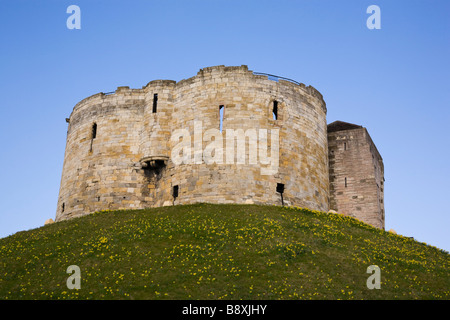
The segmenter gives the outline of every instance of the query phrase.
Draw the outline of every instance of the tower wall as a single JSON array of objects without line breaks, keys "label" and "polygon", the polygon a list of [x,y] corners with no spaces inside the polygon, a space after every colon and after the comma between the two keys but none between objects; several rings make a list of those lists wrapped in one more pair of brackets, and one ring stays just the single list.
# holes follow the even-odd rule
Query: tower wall
[{"label": "tower wall", "polygon": [[[179,82],[164,80],[152,81],[141,89],[120,88],[112,95],[97,94],[82,101],[75,106],[70,119],[56,220],[60,220],[105,209],[130,209],[199,202],[281,204],[281,195],[277,190],[277,184],[284,184],[283,204],[301,206],[319,210],[328,210],[329,185],[326,113],[326,107],[321,94],[312,87],[281,80],[275,81],[269,80],[267,76],[255,75],[244,66],[234,67],[217,66],[201,69],[196,76]],[[238,163],[237,157],[227,163],[226,148],[230,145],[226,138],[229,129],[246,133],[257,132],[257,163],[250,162],[254,142],[246,138],[244,163]],[[223,106],[223,128],[222,133],[223,163],[206,163],[202,156],[214,139],[208,137],[208,129],[220,129],[220,106]],[[178,164],[173,161],[172,154],[182,139],[171,139],[177,129],[190,134],[191,162]],[[278,161],[272,172],[267,174],[268,165],[261,163],[259,149],[265,149],[270,157],[272,149],[278,156]],[[270,138],[278,131],[278,150]],[[277,106],[277,120],[273,119],[274,100]],[[94,122],[97,126],[96,138],[91,137]],[[174,186],[178,186],[178,196],[173,198]],[[267,132],[267,140],[260,133],[260,129]],[[156,113],[154,109],[155,93],[157,97]],[[237,155],[236,144],[234,150]]]},{"label": "tower wall", "polygon": [[376,227],[384,229],[385,224],[384,205],[384,168],[382,159],[367,131],[364,127],[356,126],[352,125],[352,127],[336,131],[330,129],[328,134],[329,152],[330,180],[330,209],[359,219]]},{"label": "tower wall", "polygon": [[[56,219],[72,217],[99,210],[120,208],[124,206],[131,208],[138,208],[141,201],[140,189],[143,179],[133,173],[136,169],[135,165],[139,160],[139,133],[142,126],[144,95],[142,90],[131,90],[126,87],[121,87],[112,95],[97,94],[84,100],[77,104],[70,118],[57,211]],[[93,127],[95,123],[97,128],[95,139],[93,135]]]}]

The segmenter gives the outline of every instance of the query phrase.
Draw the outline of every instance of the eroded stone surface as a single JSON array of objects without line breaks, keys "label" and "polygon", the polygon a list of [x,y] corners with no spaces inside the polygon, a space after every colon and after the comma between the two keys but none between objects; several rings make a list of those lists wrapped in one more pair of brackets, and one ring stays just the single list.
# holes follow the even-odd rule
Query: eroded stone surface
[{"label": "eroded stone surface", "polygon": [[[119,88],[112,94],[99,93],[83,100],[75,106],[69,120],[66,148],[56,217],[56,221],[91,213],[100,210],[132,209],[201,202],[222,203],[270,204],[281,205],[281,194],[276,191],[278,184],[284,184],[283,205],[292,205],[327,211],[331,208],[341,212],[341,207],[329,207],[329,197],[336,203],[341,203],[329,192],[328,141],[330,137],[327,131],[326,106],[321,94],[313,87],[282,80],[273,81],[262,75],[256,75],[245,66],[235,67],[217,66],[201,69],[195,77],[177,82],[168,80],[151,81],[141,89]],[[223,148],[227,146],[226,133],[229,129],[246,131],[264,129],[268,132],[265,139],[258,135],[259,141],[268,142],[268,156],[272,145],[271,133],[278,128],[279,136],[278,166],[271,175],[261,171],[268,166],[259,162],[252,164],[249,160],[250,148],[255,144],[247,139],[245,147],[246,160],[242,165],[236,161],[228,164],[224,153],[222,163],[205,163],[202,159],[202,154],[211,141],[199,135],[199,122],[203,135],[210,128],[220,129],[220,106],[223,106]],[[171,140],[172,135],[181,128],[190,132],[193,163],[175,164],[172,158],[172,152],[179,141]],[[277,105],[277,120],[272,119],[274,100]],[[369,198],[369,194],[357,192],[363,202]],[[178,195],[174,197],[174,186],[178,186]],[[332,170],[337,170],[335,162]]]}]

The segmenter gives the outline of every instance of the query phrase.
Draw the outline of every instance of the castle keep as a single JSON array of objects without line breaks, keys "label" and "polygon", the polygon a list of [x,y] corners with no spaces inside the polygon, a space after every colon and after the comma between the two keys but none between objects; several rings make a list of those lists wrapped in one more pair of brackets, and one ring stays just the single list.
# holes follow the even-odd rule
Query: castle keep
[{"label": "castle keep", "polygon": [[[99,93],[80,101],[74,108],[69,119],[66,147],[56,217],[57,221],[108,209],[133,209],[200,202],[283,205],[299,206],[322,211],[332,210],[355,217],[379,228],[384,228],[383,184],[384,180],[382,159],[365,128],[343,122],[336,122],[326,126],[326,105],[321,94],[313,87],[282,78],[274,78],[252,72],[246,66],[234,67],[217,66],[201,69],[196,76],[181,81],[155,80],[140,89],[121,87],[109,94]],[[216,161],[207,161],[206,154],[212,155]],[[184,161],[176,161],[179,153]],[[230,149],[235,152],[229,157]]]}]

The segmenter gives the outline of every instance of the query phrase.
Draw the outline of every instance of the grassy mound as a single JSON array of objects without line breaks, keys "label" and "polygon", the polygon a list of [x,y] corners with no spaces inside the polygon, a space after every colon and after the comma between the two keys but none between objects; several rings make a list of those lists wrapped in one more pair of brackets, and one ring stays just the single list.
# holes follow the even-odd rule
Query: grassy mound
[{"label": "grassy mound", "polygon": [[[0,240],[0,299],[450,299],[450,256],[447,252],[414,240],[377,229],[351,218],[336,214],[329,214],[297,208],[286,208],[274,206],[197,204],[141,210],[102,212],[18,233]],[[71,265],[79,266],[81,274],[81,288],[70,290],[66,284],[68,277],[67,268]],[[371,274],[367,273],[369,265],[378,265],[381,271],[381,288],[369,290],[366,283]]]}]

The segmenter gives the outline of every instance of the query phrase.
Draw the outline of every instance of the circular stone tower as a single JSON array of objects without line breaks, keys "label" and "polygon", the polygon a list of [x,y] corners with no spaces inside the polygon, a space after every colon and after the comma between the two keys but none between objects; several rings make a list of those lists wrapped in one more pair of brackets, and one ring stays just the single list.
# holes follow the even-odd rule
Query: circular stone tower
[{"label": "circular stone tower", "polygon": [[193,77],[182,81],[154,80],[139,90],[121,86],[112,94],[99,93],[83,100],[75,106],[70,117],[61,183],[56,216],[56,221],[107,209],[132,209],[201,202],[224,203],[294,205],[319,210],[328,210],[329,183],[328,168],[326,106],[321,94],[312,87],[286,80],[255,74],[245,66],[235,67],[216,66],[202,69]]}]

